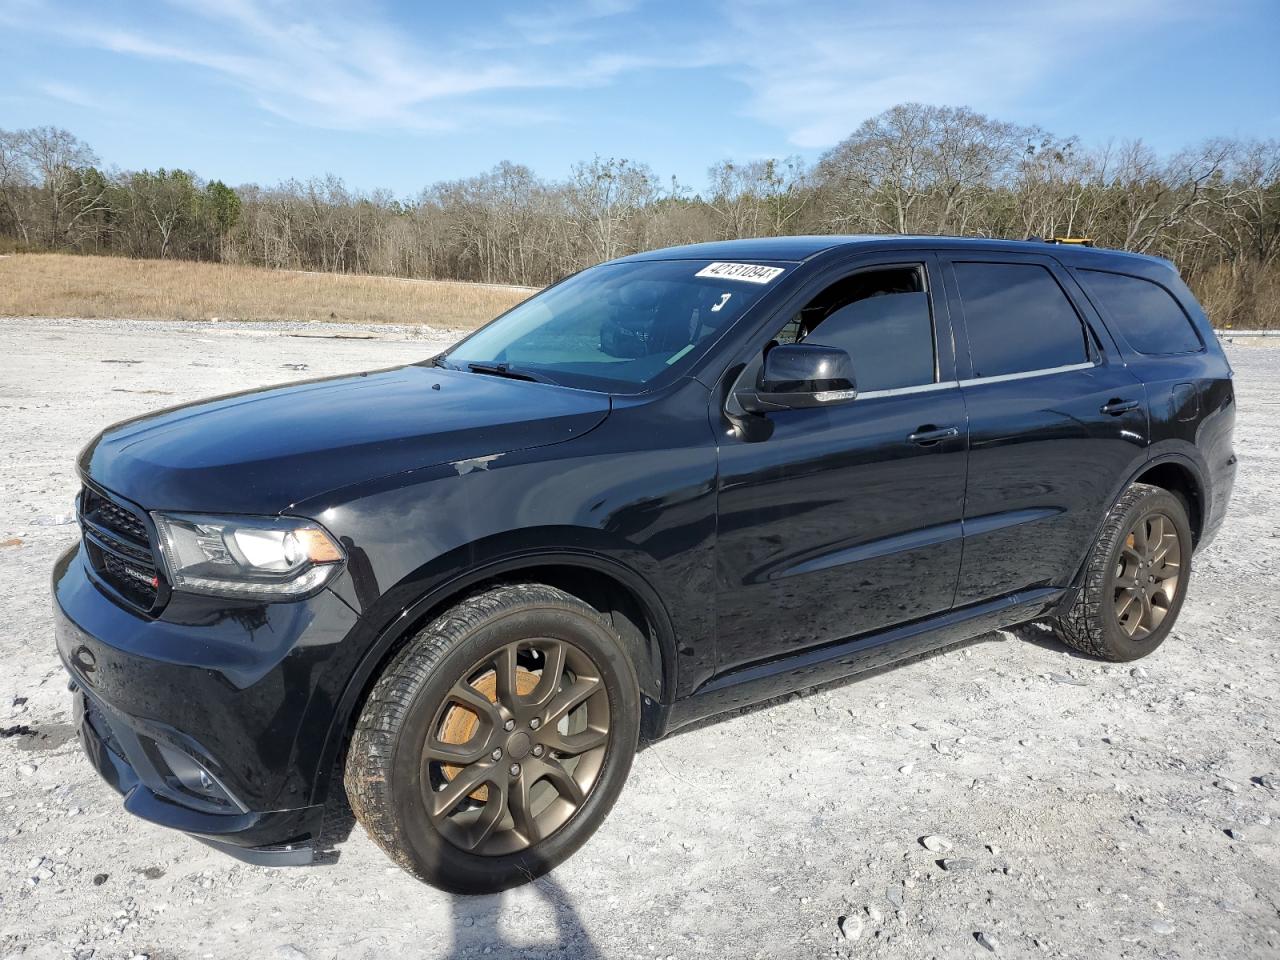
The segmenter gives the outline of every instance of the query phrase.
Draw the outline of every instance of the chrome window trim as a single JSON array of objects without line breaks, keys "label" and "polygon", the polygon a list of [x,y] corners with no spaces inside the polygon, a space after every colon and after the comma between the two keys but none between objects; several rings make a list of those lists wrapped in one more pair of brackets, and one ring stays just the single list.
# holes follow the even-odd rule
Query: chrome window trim
[{"label": "chrome window trim", "polygon": [[1080,363],[1000,375],[939,382],[908,387],[861,392],[857,394],[857,399],[874,399],[915,394],[994,383],[1008,382],[1094,368],[1100,365],[1091,361]]},{"label": "chrome window trim", "polygon": [[871,399],[923,393],[956,388],[960,385],[958,381],[944,381],[915,386],[862,392],[858,393],[857,399]]},{"label": "chrome window trim", "polygon": [[1091,361],[1050,368],[1046,368],[1001,375],[972,378],[958,381],[961,387],[992,383],[1007,382],[1093,368],[1100,365]]}]

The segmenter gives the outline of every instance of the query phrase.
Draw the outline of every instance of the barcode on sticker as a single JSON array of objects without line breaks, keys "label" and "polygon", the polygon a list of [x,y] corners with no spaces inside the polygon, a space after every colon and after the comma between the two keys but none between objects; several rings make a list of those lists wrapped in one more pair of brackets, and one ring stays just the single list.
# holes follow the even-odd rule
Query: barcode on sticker
[{"label": "barcode on sticker", "polygon": [[696,273],[695,276],[744,281],[759,284],[767,284],[784,272],[784,268],[745,263],[713,262]]}]

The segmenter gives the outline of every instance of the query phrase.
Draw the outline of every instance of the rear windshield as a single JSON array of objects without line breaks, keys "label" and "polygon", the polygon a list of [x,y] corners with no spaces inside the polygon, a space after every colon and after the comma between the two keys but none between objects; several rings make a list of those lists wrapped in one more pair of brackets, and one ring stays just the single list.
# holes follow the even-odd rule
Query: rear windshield
[{"label": "rear windshield", "polygon": [[501,366],[507,371],[570,386],[614,392],[637,392],[665,374],[676,374],[693,361],[702,348],[755,304],[787,271],[784,265],[677,260],[608,263],[587,270],[531,298],[465,340],[437,361],[459,369]]}]

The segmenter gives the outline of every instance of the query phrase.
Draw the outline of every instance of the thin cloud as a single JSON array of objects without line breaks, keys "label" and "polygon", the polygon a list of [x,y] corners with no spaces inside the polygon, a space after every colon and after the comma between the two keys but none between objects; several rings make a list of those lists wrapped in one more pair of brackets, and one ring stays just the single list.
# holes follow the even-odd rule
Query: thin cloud
[{"label": "thin cloud", "polygon": [[[485,58],[452,44],[413,43],[402,30],[377,21],[370,13],[323,5],[263,4],[249,0],[222,0],[213,4],[174,0],[170,5],[181,14],[181,28],[152,26],[114,27],[92,22],[92,13],[55,20],[61,25],[48,28],[75,44],[144,59],[185,64],[206,70],[241,90],[263,109],[304,125],[341,128],[394,128],[445,130],[471,123],[521,120],[554,113],[485,104],[474,99],[488,94],[600,85],[612,81],[619,73],[652,63],[632,56],[587,56],[568,63],[558,56]],[[553,23],[564,27],[615,15],[628,7],[627,0],[601,0],[585,5],[577,17],[562,13]]]},{"label": "thin cloud", "polygon": [[39,83],[35,88],[44,96],[79,107],[97,110],[104,110],[109,108],[109,104],[97,97],[77,87],[66,84],[54,82]]},{"label": "thin cloud", "polygon": [[1138,23],[1151,24],[1180,14],[1177,4],[1151,0],[1100,0],[1067,6],[1005,3],[957,4],[901,3],[885,7],[809,4],[780,16],[775,5],[736,0],[723,9],[729,28],[719,46],[721,64],[751,92],[744,113],[784,130],[792,144],[803,149],[830,146],[867,118],[901,102],[963,103],[987,110],[1010,110],[1053,75],[1060,76],[1073,51],[1102,49],[1115,28]]},{"label": "thin cloud", "polygon": [[554,46],[591,41],[597,34],[596,29],[602,21],[632,12],[639,6],[639,0],[583,0],[583,2],[563,2],[537,7],[527,7],[518,14],[508,14],[502,21],[509,35],[504,45],[512,45],[516,43]]}]

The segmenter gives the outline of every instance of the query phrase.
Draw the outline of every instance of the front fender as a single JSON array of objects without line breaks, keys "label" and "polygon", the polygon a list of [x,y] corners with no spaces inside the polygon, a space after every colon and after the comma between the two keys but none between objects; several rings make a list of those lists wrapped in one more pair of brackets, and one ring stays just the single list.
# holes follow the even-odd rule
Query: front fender
[{"label": "front fender", "polygon": [[[646,712],[659,711],[670,702],[679,685],[675,632],[668,610],[655,589],[641,574],[615,559],[595,551],[547,547],[497,553],[492,545],[470,545],[438,559],[417,572],[405,589],[419,589],[415,600],[401,608],[383,603],[366,613],[347,640],[365,650],[334,710],[319,769],[325,772],[315,786],[314,802],[322,802],[329,789],[328,775],[341,776],[338,768],[356,716],[368,692],[391,656],[424,622],[481,583],[517,573],[536,577],[539,569],[577,568],[607,577],[637,601],[654,629],[657,648],[658,694],[662,707],[648,696],[643,697]],[[632,651],[639,670],[644,671],[649,660],[641,651]],[[477,560],[476,555],[491,555],[491,560]]]},{"label": "front fender", "polygon": [[[677,688],[676,631],[666,605],[646,574],[617,556],[584,545],[572,548],[559,545],[568,541],[568,534],[549,532],[543,544],[520,546],[499,542],[471,544],[436,559],[415,572],[412,577],[363,615],[360,629],[371,637],[360,666],[379,663],[434,611],[482,583],[517,574],[535,577],[539,568],[577,568],[607,577],[637,601],[649,622],[653,624],[661,653],[662,673],[658,679],[665,698]],[[580,542],[594,539],[589,531],[574,531]],[[400,593],[414,598],[403,604],[394,599]],[[360,668],[352,681],[361,686]],[[335,585],[340,595],[345,585]]]}]

